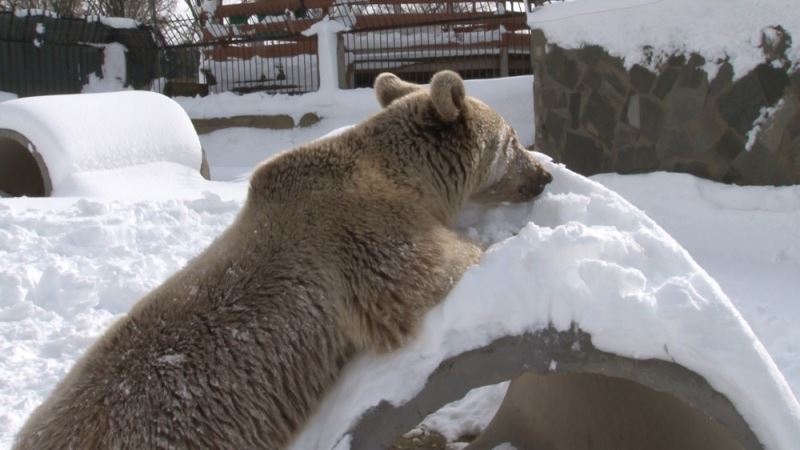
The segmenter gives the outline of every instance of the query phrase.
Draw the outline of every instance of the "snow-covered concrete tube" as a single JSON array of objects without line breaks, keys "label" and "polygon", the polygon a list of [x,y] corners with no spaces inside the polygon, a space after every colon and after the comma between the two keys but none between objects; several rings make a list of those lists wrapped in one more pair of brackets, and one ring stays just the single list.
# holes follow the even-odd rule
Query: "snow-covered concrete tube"
[{"label": "snow-covered concrete tube", "polygon": [[0,190],[12,195],[44,196],[59,195],[59,189],[70,181],[75,174],[99,171],[158,162],[180,164],[200,171],[208,179],[208,166],[198,137],[188,116],[180,106],[169,98],[156,93],[136,91],[109,93],[29,97],[0,103],[0,160],[3,168],[0,172]]},{"label": "snow-covered concrete tube", "polygon": [[[671,417],[696,413],[701,420],[716,421],[716,433],[744,448],[791,449],[800,441],[800,405],[780,370],[721,288],[672,237],[642,212],[614,192],[557,164],[545,163],[555,180],[535,202],[525,205],[508,205],[486,211],[468,210],[462,218],[462,227],[468,234],[491,245],[479,264],[469,269],[444,302],[428,313],[416,339],[390,354],[362,355],[348,365],[302,433],[295,438],[291,449],[353,449],[382,448],[448,402],[461,398],[469,389],[532,373],[562,395],[550,400],[551,406],[573,394],[558,386],[571,381],[561,375],[598,375],[576,383],[586,392],[638,392],[674,412]],[[509,389],[531,393],[532,381],[514,382]],[[539,412],[534,415],[545,420],[550,412]],[[538,448],[583,448],[568,445]],[[547,398],[531,399],[533,407]],[[658,391],[672,395],[662,400]]]}]

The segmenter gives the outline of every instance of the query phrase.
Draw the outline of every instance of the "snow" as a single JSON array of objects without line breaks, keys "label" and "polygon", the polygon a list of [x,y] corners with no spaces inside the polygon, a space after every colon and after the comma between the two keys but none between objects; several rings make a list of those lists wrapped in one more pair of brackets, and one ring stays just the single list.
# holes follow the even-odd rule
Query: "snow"
[{"label": "snow", "polygon": [[500,405],[508,388],[509,382],[507,381],[494,385],[490,385],[471,390],[461,400],[446,405],[424,419],[417,429],[437,431],[450,443],[463,436],[476,436],[487,427]]},{"label": "snow", "polygon": [[59,17],[57,13],[53,11],[40,9],[30,9],[17,9],[13,11],[16,17],[41,16],[55,18]]},{"label": "snow", "polygon": [[720,184],[683,174],[655,173],[653,174],[624,176],[607,174],[597,175],[593,179],[618,192],[650,216],[687,249],[694,259],[716,279],[751,326],[787,378],[796,396],[800,395],[800,336],[794,334],[800,314],[800,305],[798,301],[800,264],[800,186],[774,187],[743,187]]},{"label": "snow", "polygon": [[91,15],[86,17],[87,22],[94,22],[98,21],[103,24],[109,27],[116,29],[134,29],[138,27],[139,23],[134,19],[122,17],[110,17]]},{"label": "snow", "polygon": [[[549,41],[566,48],[578,48],[586,44],[600,45],[612,54],[623,58],[627,69],[638,63],[653,69],[659,60],[674,53],[695,52],[705,57],[707,72],[715,74],[719,63],[726,60],[732,65],[735,78],[741,77],[765,60],[761,45],[762,31],[776,25],[781,25],[795,40],[788,52],[789,59],[796,63],[800,60],[800,11],[795,0],[569,0],[562,2],[554,2],[538,7],[527,16],[530,27],[543,29]],[[648,65],[643,47],[650,46],[659,52]]]},{"label": "snow", "polygon": [[54,194],[59,195],[59,189],[77,172],[105,170],[161,161],[173,162],[199,171],[202,157],[200,143],[189,118],[175,102],[159,94],[137,91],[126,91],[113,93],[30,97],[0,103],[0,127],[17,131],[28,139],[45,160],[52,182]]},{"label": "snow", "polygon": [[[615,193],[560,166],[546,163],[556,179],[534,204],[468,209],[461,218],[464,232],[492,246],[478,266],[472,267],[447,299],[426,317],[420,335],[406,348],[387,355],[365,355],[352,362],[293,448],[345,448],[349,438],[338,439],[361,411],[384,397],[396,403],[412,397],[440,360],[498,337],[541,328],[550,322],[563,330],[575,322],[594,336],[593,343],[601,349],[630,357],[672,359],[703,375],[733,402],[769,449],[791,448],[800,438],[800,409],[790,387],[800,389],[800,350],[796,321],[800,314],[796,300],[800,262],[800,188],[744,188],[714,184],[685,175],[655,174],[641,178],[606,175],[595,178],[625,194],[676,237],[681,245],[643,213]],[[181,267],[232,222],[247,193],[244,178],[258,160],[357,121],[378,110],[371,89],[314,96],[212,95],[204,99],[179,99],[191,116],[219,117],[262,112],[287,113],[296,118],[313,111],[324,119],[312,127],[289,130],[226,129],[202,136],[213,175],[226,166],[230,182],[203,180],[197,173],[198,161],[118,161],[74,171],[58,185],[60,199],[0,198],[0,338],[0,448],[9,448],[13,434],[86,348],[137,300]],[[163,140],[181,132],[185,114],[157,121],[171,125],[169,134],[148,119],[177,106],[166,98],[145,108],[146,116],[135,119],[137,133],[112,128],[125,95],[142,94],[123,92],[94,117],[93,108],[67,115],[57,97],[36,105],[23,99],[0,104],[0,128],[11,119],[20,127],[31,128],[64,148],[84,138],[77,132],[90,123],[95,137],[87,146],[135,143],[147,129]],[[442,409],[420,426],[453,434],[484,428],[503,395],[503,385],[475,390],[460,403]],[[467,93],[492,97],[501,113],[517,117],[511,120],[522,136],[533,136],[530,98],[531,77],[467,82]],[[79,102],[85,105],[106,94],[85,94]],[[177,353],[163,361],[168,364],[181,361]],[[755,334],[734,307],[741,310]]]},{"label": "snow", "polygon": [[747,140],[745,146],[745,151],[751,151],[757,139],[758,135],[762,130],[764,126],[769,124],[770,118],[784,106],[784,100],[782,97],[774,106],[766,107],[762,107],[758,115],[754,120],[752,127],[746,134]]},{"label": "snow", "polygon": [[125,54],[128,50],[124,45],[117,43],[108,43],[106,44],[93,44],[93,46],[98,46],[104,48],[104,62],[102,68],[102,77],[97,77],[96,73],[90,73],[89,78],[89,82],[83,87],[82,92],[87,93],[112,92],[123,90],[125,86],[127,74],[126,59]]},{"label": "snow", "polygon": [[704,376],[712,386],[730,399],[768,449],[790,448],[800,440],[800,406],[781,372],[721,288],[680,245],[649,218],[617,194],[559,165],[545,163],[555,180],[534,204],[503,206],[485,211],[475,210],[465,212],[462,225],[469,234],[492,245],[478,266],[469,269],[444,302],[428,313],[418,336],[403,348],[386,355],[362,355],[348,365],[318,411],[290,448],[349,448],[349,440],[342,435],[364,411],[384,400],[397,405],[409,400],[423,388],[428,375],[447,358],[487,344],[500,337],[534,331],[551,325],[565,331],[575,324],[592,336],[593,345],[602,350],[633,358],[656,358],[676,362]]},{"label": "snow", "polygon": [[13,93],[8,92],[0,91],[0,103],[5,101],[12,100],[17,98],[17,95]]}]

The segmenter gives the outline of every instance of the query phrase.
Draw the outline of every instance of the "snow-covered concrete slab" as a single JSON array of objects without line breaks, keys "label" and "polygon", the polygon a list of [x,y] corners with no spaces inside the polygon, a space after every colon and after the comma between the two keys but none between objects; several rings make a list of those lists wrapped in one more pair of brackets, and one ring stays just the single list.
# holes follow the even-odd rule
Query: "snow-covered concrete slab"
[{"label": "snow-covered concrete slab", "polygon": [[401,350],[384,355],[364,355],[352,361],[291,449],[349,449],[352,437],[347,433],[365,412],[384,401],[399,406],[414,398],[425,386],[429,377],[443,361],[508,336],[521,336],[550,328],[565,332],[575,325],[591,336],[592,345],[602,351],[633,359],[655,359],[672,362],[702,376],[712,388],[728,398],[767,449],[790,449],[800,441],[800,405],[771,357],[716,282],[665,231],[620,196],[594,182],[553,163],[546,163],[555,180],[533,204],[504,206],[490,211],[473,210],[464,215],[463,228],[476,238],[494,244],[479,264],[468,271],[443,303],[427,314],[419,336]]},{"label": "snow-covered concrete slab", "polygon": [[177,103],[159,94],[139,91],[113,93],[32,97],[0,102],[0,129],[9,130],[23,137],[25,142],[19,144],[42,156],[54,194],[77,173],[112,169],[157,162],[172,162],[201,172],[204,160],[201,145],[188,116]]}]

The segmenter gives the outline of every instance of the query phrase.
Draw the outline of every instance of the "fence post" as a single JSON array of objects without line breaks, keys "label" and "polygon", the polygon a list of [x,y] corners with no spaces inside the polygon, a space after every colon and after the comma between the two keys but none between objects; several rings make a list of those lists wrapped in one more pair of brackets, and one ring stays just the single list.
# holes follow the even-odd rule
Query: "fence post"
[{"label": "fence post", "polygon": [[500,66],[500,77],[509,77],[509,50],[507,45],[501,44],[499,60]]},{"label": "fence post", "polygon": [[316,23],[307,30],[302,33],[307,36],[317,35],[317,40],[319,87],[320,92],[337,90],[340,82],[339,67],[338,60],[338,35],[347,29],[345,26],[335,20],[331,20],[328,15],[321,21]]},{"label": "fence post", "polygon": [[346,61],[345,48],[344,32],[339,32],[337,35],[337,61],[338,73],[339,89],[347,89],[353,87],[348,85]]}]

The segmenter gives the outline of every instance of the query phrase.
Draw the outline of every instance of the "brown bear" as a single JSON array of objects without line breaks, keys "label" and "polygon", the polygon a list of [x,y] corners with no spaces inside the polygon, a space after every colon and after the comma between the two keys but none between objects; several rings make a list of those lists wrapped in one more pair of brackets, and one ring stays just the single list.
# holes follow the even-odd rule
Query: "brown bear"
[{"label": "brown bear", "polygon": [[462,79],[448,70],[434,75],[429,90],[383,73],[374,86],[383,110],[342,134],[316,141],[263,162],[253,174],[247,199],[235,222],[200,255],[135,305],[94,344],[29,419],[17,437],[16,449],[187,448],[277,449],[285,447],[314,410],[322,396],[355,352],[388,350],[400,346],[412,335],[423,314],[444,298],[466,269],[479,260],[483,249],[451,229],[466,199],[490,202],[531,200],[552,178],[519,143],[514,132],[497,113],[478,100],[466,96]]}]

